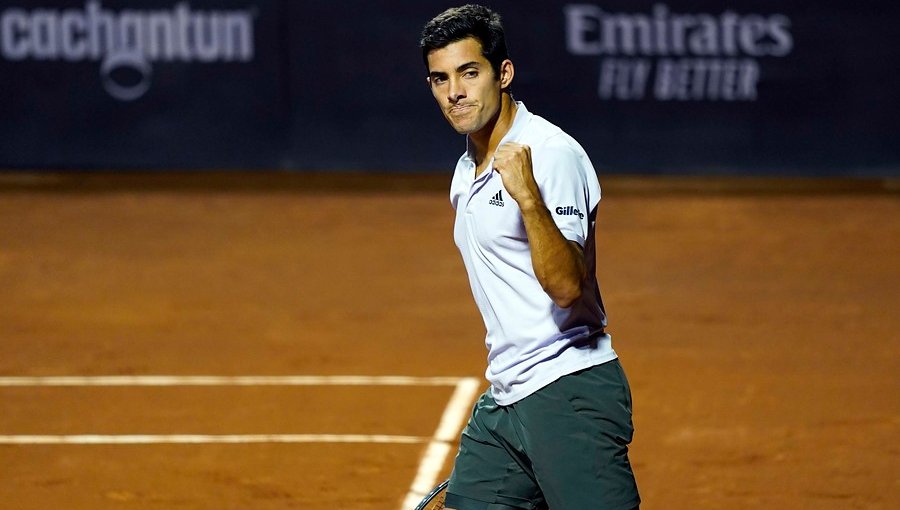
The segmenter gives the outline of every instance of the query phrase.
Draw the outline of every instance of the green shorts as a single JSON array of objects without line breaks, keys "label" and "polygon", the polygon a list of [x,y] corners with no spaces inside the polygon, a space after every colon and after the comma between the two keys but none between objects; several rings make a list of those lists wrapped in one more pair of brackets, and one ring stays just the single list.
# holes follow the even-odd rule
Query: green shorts
[{"label": "green shorts", "polygon": [[498,405],[488,392],[481,396],[463,433],[448,490],[446,507],[461,510],[549,509],[556,510],[631,510],[639,506],[640,499],[627,453],[633,434],[630,388],[619,361],[613,360],[563,377],[523,399],[507,406]]}]

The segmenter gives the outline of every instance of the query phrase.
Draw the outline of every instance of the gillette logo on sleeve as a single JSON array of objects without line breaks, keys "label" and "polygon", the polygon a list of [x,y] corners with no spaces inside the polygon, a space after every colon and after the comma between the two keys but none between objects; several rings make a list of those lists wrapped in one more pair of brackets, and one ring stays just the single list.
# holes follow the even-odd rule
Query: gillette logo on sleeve
[{"label": "gillette logo on sleeve", "polygon": [[557,207],[555,210],[556,214],[564,216],[570,215],[574,216],[578,215],[579,219],[584,219],[584,213],[583,213],[573,206],[565,206],[563,207]]}]

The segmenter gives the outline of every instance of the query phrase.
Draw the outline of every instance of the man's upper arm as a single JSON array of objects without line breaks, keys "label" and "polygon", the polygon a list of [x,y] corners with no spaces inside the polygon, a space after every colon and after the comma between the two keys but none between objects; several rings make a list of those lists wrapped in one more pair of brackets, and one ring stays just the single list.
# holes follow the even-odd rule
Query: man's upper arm
[{"label": "man's upper arm", "polygon": [[551,217],[563,236],[568,240],[581,246],[585,244],[591,227],[590,214],[599,199],[599,189],[593,190],[586,173],[594,171],[587,158],[572,147],[561,145],[543,148],[535,153],[535,175],[545,204],[549,210]]}]

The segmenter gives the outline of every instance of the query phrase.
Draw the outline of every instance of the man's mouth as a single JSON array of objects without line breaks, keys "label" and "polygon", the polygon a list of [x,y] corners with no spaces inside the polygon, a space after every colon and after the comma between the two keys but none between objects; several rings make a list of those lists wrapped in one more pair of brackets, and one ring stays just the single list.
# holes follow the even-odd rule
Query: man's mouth
[{"label": "man's mouth", "polygon": [[456,105],[452,106],[449,110],[449,114],[456,116],[466,114],[474,108],[474,105],[468,104],[463,105]]}]

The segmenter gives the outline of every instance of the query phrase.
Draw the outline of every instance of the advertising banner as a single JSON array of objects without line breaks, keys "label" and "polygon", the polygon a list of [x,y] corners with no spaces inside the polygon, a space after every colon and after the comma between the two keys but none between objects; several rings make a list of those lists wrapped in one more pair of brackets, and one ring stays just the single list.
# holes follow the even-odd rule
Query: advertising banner
[{"label": "advertising banner", "polygon": [[[893,140],[900,126],[894,111],[900,111],[900,78],[894,70],[900,60],[900,38],[894,28],[900,17],[885,12],[880,2],[803,2],[745,1],[739,2],[611,1],[541,3],[541,12],[524,15],[512,9],[507,17],[514,52],[526,77],[517,84],[522,97],[541,102],[538,110],[563,123],[588,147],[601,166],[650,173],[690,172],[723,173],[877,174],[895,172],[900,156]],[[545,27],[540,38],[521,37],[531,18],[544,19]]]},{"label": "advertising banner", "polygon": [[98,0],[67,1],[24,0],[0,2],[0,91],[0,138],[0,165],[5,167],[129,169],[133,168],[270,167],[279,165],[289,119],[286,107],[288,101],[279,27],[283,5],[277,1],[236,2],[232,1]]},{"label": "advertising banner", "polygon": [[[0,0],[0,169],[260,169],[398,171],[449,171],[466,144],[444,121],[429,90],[418,40],[422,24],[449,5],[435,1],[406,2],[247,0]],[[607,0],[522,2],[499,0],[489,4],[503,15],[516,76],[511,90],[529,109],[564,128],[585,147],[600,171],[616,173],[675,174],[896,175],[900,162],[898,146],[900,95],[898,15],[884,9],[884,2]]]}]

